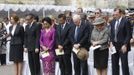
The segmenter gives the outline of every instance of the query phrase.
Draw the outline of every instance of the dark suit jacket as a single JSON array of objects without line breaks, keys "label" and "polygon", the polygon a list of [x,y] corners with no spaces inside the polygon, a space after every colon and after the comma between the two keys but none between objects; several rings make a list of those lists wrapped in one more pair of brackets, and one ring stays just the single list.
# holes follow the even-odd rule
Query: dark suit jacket
[{"label": "dark suit jacket", "polygon": [[71,43],[69,39],[69,35],[71,27],[71,25],[67,23],[66,24],[63,30],[62,29],[62,25],[57,25],[56,28],[56,45],[58,48],[58,45],[62,45],[65,52],[65,53],[69,54],[67,53],[71,53]]},{"label": "dark suit jacket", "polygon": [[40,31],[42,28],[42,24],[38,22],[37,25],[39,25],[39,26]]},{"label": "dark suit jacket", "polygon": [[89,30],[89,26],[83,22],[81,22],[80,29],[80,31],[78,35],[79,37],[78,41],[75,41],[74,34],[75,36],[75,33],[76,25],[72,25],[71,30],[69,36],[70,40],[72,43],[72,45],[80,43],[78,44],[82,45],[80,46],[86,48],[88,50],[89,47],[88,44]]},{"label": "dark suit jacket", "polygon": [[[121,21],[118,29],[117,38],[117,43],[121,45],[119,46],[126,45],[127,45],[128,51],[130,50],[130,40],[132,36],[131,29],[131,25],[129,21],[128,22],[128,18],[127,20],[124,16]],[[114,41],[115,33],[115,26],[116,20],[113,20],[110,25],[111,25],[111,38],[110,36],[112,43],[113,41],[114,46],[115,45]]]},{"label": "dark suit jacket", "polygon": [[28,51],[35,51],[35,48],[39,48],[38,49],[40,48],[39,42],[40,34],[40,29],[41,29],[39,25],[35,22],[34,22],[30,28],[28,24],[26,27],[25,32],[25,37],[24,44],[26,49],[27,47]]},{"label": "dark suit jacket", "polygon": [[94,27],[92,23],[91,23],[87,20],[82,20],[84,21],[86,25],[88,25],[89,36],[88,37],[88,44],[90,48],[91,45],[91,34]]},{"label": "dark suit jacket", "polygon": [[10,44],[13,45],[23,45],[24,43],[24,30],[23,26],[19,25],[17,25],[13,36],[11,33],[13,28],[13,26],[12,26],[9,28],[11,37],[11,41]]}]

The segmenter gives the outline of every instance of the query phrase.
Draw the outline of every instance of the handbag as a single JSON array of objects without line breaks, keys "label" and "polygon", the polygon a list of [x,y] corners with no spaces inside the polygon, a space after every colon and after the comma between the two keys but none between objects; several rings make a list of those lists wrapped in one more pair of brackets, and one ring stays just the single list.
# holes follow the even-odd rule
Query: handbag
[{"label": "handbag", "polygon": [[87,50],[85,49],[87,48],[79,48],[77,54],[76,54],[79,59],[83,61],[87,60],[89,56],[89,54]]}]

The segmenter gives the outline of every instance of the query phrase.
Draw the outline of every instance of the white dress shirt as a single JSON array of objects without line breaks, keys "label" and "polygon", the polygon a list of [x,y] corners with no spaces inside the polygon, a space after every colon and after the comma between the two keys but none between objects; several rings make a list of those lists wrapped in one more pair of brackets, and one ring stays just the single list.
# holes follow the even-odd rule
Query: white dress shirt
[{"label": "white dress shirt", "polygon": [[118,20],[116,20],[115,26],[115,30],[117,30],[119,26],[122,19],[122,17]]},{"label": "white dress shirt", "polygon": [[16,27],[18,25],[14,25],[12,30],[11,33],[13,35],[13,37],[16,29]]}]

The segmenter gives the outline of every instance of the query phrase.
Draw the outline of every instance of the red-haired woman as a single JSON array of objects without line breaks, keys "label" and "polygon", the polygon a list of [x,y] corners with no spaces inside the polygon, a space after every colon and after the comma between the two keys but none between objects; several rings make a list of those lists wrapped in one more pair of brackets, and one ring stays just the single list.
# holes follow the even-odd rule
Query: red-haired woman
[{"label": "red-haired woman", "polygon": [[19,18],[18,16],[14,15],[13,16],[12,15],[10,19],[12,26],[9,28],[10,32],[11,39],[10,46],[10,61],[13,61],[15,64],[16,75],[22,75],[22,69],[23,55],[23,48],[24,34],[24,30],[23,26],[22,26],[18,24]]}]

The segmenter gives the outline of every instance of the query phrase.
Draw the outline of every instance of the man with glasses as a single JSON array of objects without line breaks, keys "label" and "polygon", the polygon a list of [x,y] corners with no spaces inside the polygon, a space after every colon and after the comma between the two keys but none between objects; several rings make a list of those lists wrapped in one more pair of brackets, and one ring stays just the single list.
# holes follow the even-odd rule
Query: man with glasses
[{"label": "man with glasses", "polygon": [[102,10],[98,8],[98,9],[95,10],[95,18],[102,17]]}]

